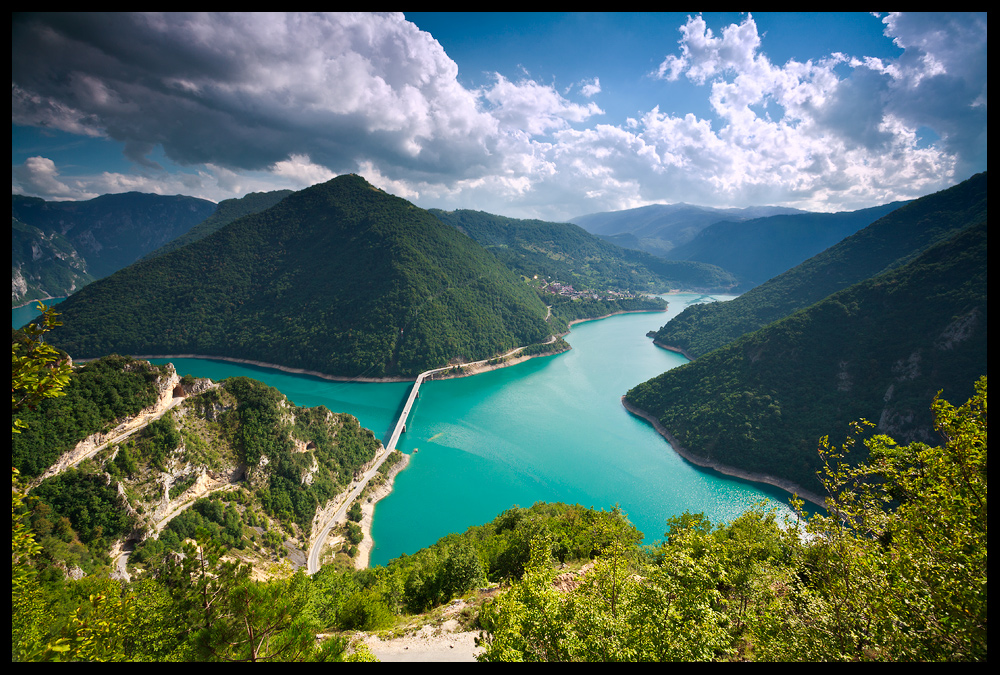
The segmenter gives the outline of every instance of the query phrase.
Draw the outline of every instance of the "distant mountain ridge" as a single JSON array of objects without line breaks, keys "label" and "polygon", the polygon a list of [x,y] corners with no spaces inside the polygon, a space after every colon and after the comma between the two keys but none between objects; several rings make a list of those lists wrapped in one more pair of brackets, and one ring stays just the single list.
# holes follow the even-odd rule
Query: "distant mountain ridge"
[{"label": "distant mountain ridge", "polygon": [[168,253],[190,243],[202,239],[241,217],[265,210],[276,204],[295,191],[287,189],[267,192],[251,192],[240,198],[227,199],[220,202],[214,212],[207,218],[180,236],[157,249],[145,255],[142,259],[147,259]]},{"label": "distant mountain ridge", "polygon": [[848,212],[783,214],[738,221],[721,221],[704,228],[690,241],[674,248],[667,253],[668,259],[697,261],[718,266],[739,277],[741,288],[748,289],[792,268],[909,202],[893,202],[875,207]]},{"label": "distant mountain ridge", "polygon": [[717,208],[677,203],[673,204],[657,204],[619,211],[593,213],[571,218],[570,222],[579,225],[589,232],[606,238],[620,246],[640,249],[659,256],[668,257],[670,250],[691,241],[703,228],[720,221],[738,221],[774,215],[800,213],[800,210],[786,207],[758,206],[742,208]]},{"label": "distant mountain ridge", "polygon": [[655,338],[658,344],[682,350],[692,358],[697,358],[738,338],[821,300],[829,295],[887,270],[902,266],[933,245],[987,217],[987,175],[984,171],[953,187],[913,201],[895,210],[821,253],[729,302],[691,306],[658,331]]},{"label": "distant mountain ridge", "polygon": [[[78,258],[90,278],[100,278],[127,266],[144,255],[183,234],[212,214],[217,206],[208,200],[178,195],[170,196],[130,192],[104,195],[87,201],[71,202],[49,202],[38,198],[12,195],[12,218],[37,230],[36,242],[41,238],[53,243],[55,237],[64,242],[55,258],[62,260]],[[12,241],[12,277],[30,278],[32,273],[25,274],[26,266],[35,266],[34,276],[49,279],[48,283],[36,291],[35,297],[50,297],[68,294],[87,281],[85,276],[78,276],[59,285],[53,281],[64,276],[57,268],[66,266],[53,260],[54,270],[50,271],[40,261],[44,255],[36,257],[32,247],[14,246]],[[25,282],[22,294],[15,283],[12,290],[12,305],[19,305],[32,299]]]},{"label": "distant mountain ridge", "polygon": [[550,334],[544,304],[530,288],[472,240],[411,203],[373,187],[358,175],[345,175],[290,195],[273,207],[239,219],[203,239],[156,258],[140,262],[83,289],[60,304],[64,325],[52,333],[51,341],[78,359],[116,353],[137,355],[191,353],[247,359],[346,377],[407,377],[454,360],[477,360],[543,340]]},{"label": "distant mountain ridge", "polygon": [[55,231],[67,237],[87,259],[92,273],[98,277],[105,276],[131,263],[147,251],[152,250],[183,234],[212,214],[216,208],[216,204],[207,200],[180,195],[168,196],[133,192],[103,195],[87,201],[71,202],[49,202],[36,198],[12,195],[12,215],[21,221],[49,232]]},{"label": "distant mountain ridge", "polygon": [[446,211],[430,209],[439,219],[471,237],[491,252],[508,267],[519,274],[530,277],[536,274],[573,285],[579,288],[620,289],[637,292],[665,292],[674,288],[719,290],[729,290],[736,282],[734,277],[716,266],[695,262],[681,262],[667,261],[644,252],[626,249],[605,241],[574,224],[517,219],[471,210]]}]

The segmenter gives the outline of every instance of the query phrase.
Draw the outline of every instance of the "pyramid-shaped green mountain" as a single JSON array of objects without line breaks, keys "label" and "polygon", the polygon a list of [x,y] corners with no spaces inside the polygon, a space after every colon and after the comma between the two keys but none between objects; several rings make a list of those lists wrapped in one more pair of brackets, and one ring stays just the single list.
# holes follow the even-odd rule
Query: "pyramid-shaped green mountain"
[{"label": "pyramid-shaped green mountain", "polygon": [[63,326],[52,333],[51,341],[77,359],[116,353],[139,355],[195,354],[245,359],[348,377],[410,376],[453,360],[477,360],[542,340],[549,334],[544,304],[527,285],[467,236],[446,225],[426,211],[374,187],[357,175],[345,175],[293,194],[270,209],[241,218],[208,237],[155,259],[140,262],[83,289],[59,305]]}]

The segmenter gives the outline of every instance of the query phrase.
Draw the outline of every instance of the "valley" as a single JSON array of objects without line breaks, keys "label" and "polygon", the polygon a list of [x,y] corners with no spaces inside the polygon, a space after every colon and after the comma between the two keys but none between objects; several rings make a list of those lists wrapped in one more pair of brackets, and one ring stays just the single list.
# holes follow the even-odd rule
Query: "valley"
[{"label": "valley", "polygon": [[673,662],[984,662],[988,660],[988,15],[984,12],[12,12],[12,663]]},{"label": "valley", "polygon": [[[910,392],[925,367],[936,384],[952,372],[960,394],[969,390],[985,339],[985,223],[985,185],[982,179],[895,210],[867,229],[900,230],[900,214],[953,213],[947,199],[971,206],[937,221],[930,236],[892,248],[892,258],[865,263],[878,273],[827,299],[689,362],[664,334],[699,311],[709,316],[744,303],[743,297],[712,294],[709,289],[655,296],[649,290],[674,285],[651,264],[597,247],[587,236],[550,224],[464,214],[452,230],[443,212],[421,222],[447,241],[488,221],[499,252],[520,249],[540,257],[476,254],[515,301],[503,322],[532,327],[520,345],[499,341],[470,359],[457,330],[422,327],[425,336],[442,329],[452,335],[432,360],[402,359],[413,320],[385,345],[381,365],[346,371],[304,368],[294,354],[331,348],[317,334],[275,329],[308,303],[284,292],[281,303],[265,302],[235,285],[206,305],[188,281],[162,283],[177,271],[224,267],[229,245],[275,236],[272,223],[304,223],[300,206],[319,199],[329,209],[376,191],[356,177],[336,181],[230,222],[198,239],[91,283],[58,306],[64,324],[82,323],[83,329],[51,331],[58,347],[131,351],[143,360],[105,356],[79,369],[159,383],[159,395],[94,423],[102,429],[52,460],[51,426],[72,408],[45,406],[26,416],[29,432],[15,444],[14,457],[44,506],[32,514],[34,526],[62,533],[44,540],[49,575],[67,563],[76,575],[114,568],[117,578],[142,580],[196,542],[210,541],[261,584],[279,584],[306,571],[316,580],[349,571],[400,574],[410,610],[429,609],[451,596],[448,566],[479,559],[464,584],[498,574],[456,537],[524,504],[577,504],[627,523],[634,543],[665,550],[678,514],[695,514],[711,523],[736,523],[769,511],[769,523],[823,522],[824,512],[789,500],[790,495],[823,507],[825,479],[780,445],[781,417],[804,437],[793,442],[816,458],[808,443],[875,408],[854,390],[860,377],[847,354],[866,354],[870,378],[878,351],[890,350],[891,395],[909,406],[933,396],[927,390]],[[268,289],[296,277],[296,247],[289,238],[278,247],[241,248],[253,271],[247,289]],[[948,307],[962,315],[917,331],[932,337],[933,348],[906,337],[903,348],[920,357],[906,371],[901,351],[870,327],[898,312],[913,315],[917,301],[926,310],[921,320],[940,321]],[[271,345],[237,355],[217,340],[165,341],[153,333],[203,335],[223,306],[239,332],[270,336]],[[828,257],[842,264],[859,250],[871,257],[873,235],[863,230],[864,245],[851,247],[852,238],[749,293],[751,298],[794,287]],[[778,384],[738,383],[719,360],[756,362],[777,346],[780,360],[766,369],[799,389],[785,395]],[[808,341],[821,364],[834,344],[843,350],[833,386],[809,380],[789,336]],[[193,302],[153,332],[130,331],[137,305],[125,290],[149,299],[138,315],[185,295]],[[835,420],[806,409],[803,389],[844,391],[854,406]],[[410,316],[454,320],[470,303],[430,310],[419,294]],[[909,438],[929,439],[926,419],[909,408],[880,420],[918,419]],[[89,400],[113,399],[133,385],[100,384]],[[836,324],[845,336],[833,343],[808,326],[814,314],[821,331]],[[712,409],[720,403],[743,416],[729,421]],[[462,263],[448,262],[441,269],[460,279]],[[435,366],[412,375],[402,362]],[[704,438],[706,419],[724,431]],[[612,265],[601,267],[596,250],[607,251]],[[482,325],[474,312],[457,321]],[[187,315],[203,317],[200,326],[179,318]],[[428,563],[441,545],[449,554]],[[377,322],[376,318],[354,318],[352,325]],[[848,306],[851,324],[836,312]],[[81,498],[95,506],[78,513]],[[365,288],[357,273],[348,283]],[[749,438],[755,451],[741,455]],[[377,306],[372,317],[391,316]]]}]

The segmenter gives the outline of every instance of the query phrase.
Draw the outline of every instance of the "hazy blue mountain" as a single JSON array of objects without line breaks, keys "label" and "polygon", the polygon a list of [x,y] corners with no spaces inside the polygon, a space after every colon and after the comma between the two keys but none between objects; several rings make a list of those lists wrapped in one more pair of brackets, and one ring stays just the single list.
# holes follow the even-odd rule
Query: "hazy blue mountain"
[{"label": "hazy blue mountain", "polygon": [[663,292],[675,288],[695,289],[728,290],[735,284],[735,278],[716,266],[693,262],[668,261],[641,251],[626,249],[607,242],[574,224],[509,218],[472,210],[443,211],[432,208],[432,213],[446,223],[467,234],[494,254],[498,259],[515,272],[528,277],[535,275],[572,284],[575,288],[618,289],[641,292]]},{"label": "hazy blue mountain", "polygon": [[934,245],[987,217],[987,175],[983,172],[951,188],[923,197],[897,209],[817,255],[729,302],[691,306],[657,332],[656,341],[662,345],[681,349],[695,359],[743,335],[789,315],[849,286],[887,270],[902,266]]},{"label": "hazy blue mountain", "polygon": [[907,203],[895,202],[856,211],[833,213],[801,213],[777,215],[740,221],[721,221],[704,228],[690,241],[674,248],[666,254],[669,259],[697,261],[716,265],[732,273],[739,279],[741,288],[749,289],[797,265]]},{"label": "hazy blue mountain", "polygon": [[738,209],[706,207],[680,203],[676,204],[659,204],[619,211],[594,213],[576,217],[569,220],[590,232],[601,236],[632,235],[637,241],[637,245],[628,246],[633,241],[625,238],[612,242],[618,245],[646,251],[653,254],[666,257],[670,250],[689,241],[707,226],[723,220],[738,221],[780,214],[802,213],[798,209],[764,206]]},{"label": "hazy blue mountain", "polygon": [[[213,202],[188,196],[168,196],[131,192],[105,195],[87,201],[71,202],[51,202],[36,198],[12,194],[12,217],[27,226],[35,228],[50,241],[57,236],[65,240],[85,266],[88,274],[95,278],[104,277],[128,265],[186,232],[212,214],[217,207]],[[21,248],[12,248],[12,271],[28,262],[28,254]],[[78,281],[58,290],[49,289],[53,295],[66,295],[79,285]],[[49,278],[59,276],[58,272],[38,271],[40,275]],[[13,299],[15,305],[22,303],[27,298]],[[38,257],[35,266],[44,266]],[[59,268],[60,264],[52,260],[53,265]]]}]

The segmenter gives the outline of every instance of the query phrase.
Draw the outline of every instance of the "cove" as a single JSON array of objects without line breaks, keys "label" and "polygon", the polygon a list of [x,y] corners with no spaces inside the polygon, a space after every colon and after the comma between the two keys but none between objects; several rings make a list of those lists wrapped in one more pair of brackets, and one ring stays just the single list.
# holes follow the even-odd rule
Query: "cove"
[{"label": "cove", "polygon": [[[732,296],[670,294],[668,312],[626,314],[575,324],[566,339],[574,349],[469,377],[424,383],[398,447],[412,458],[407,468],[396,477],[392,493],[378,503],[373,520],[371,565],[383,564],[402,554],[411,554],[451,533],[486,523],[511,506],[527,507],[538,501],[560,501],[608,510],[617,504],[644,534],[647,545],[662,538],[668,518],[686,511],[702,512],[715,523],[730,521],[761,500],[790,516],[787,492],[698,467],[681,458],[650,425],[626,412],[619,399],[632,386],[688,361],[682,355],[656,347],[646,333],[659,327],[691,303],[727,299]],[[277,388],[299,406],[325,405],[331,411],[351,413],[386,441],[412,383],[338,382],[261,367],[206,359],[151,359],[155,364],[173,363],[178,373],[219,380],[232,376],[248,376]]]}]

